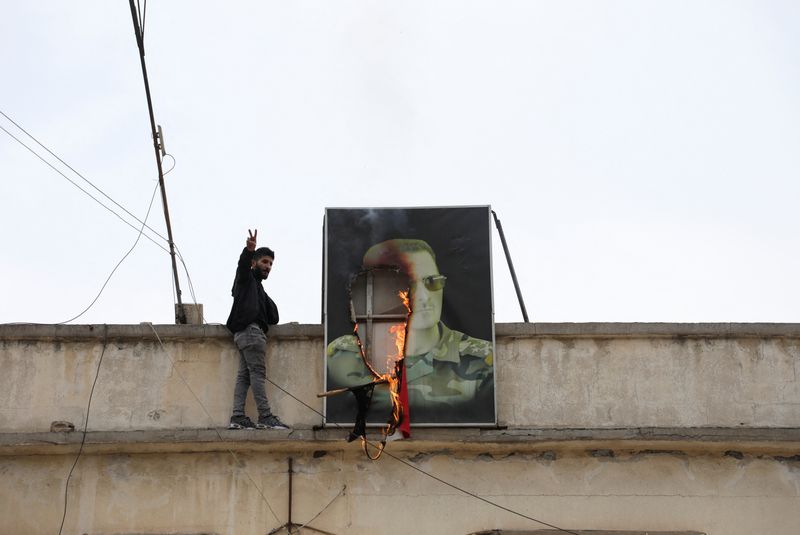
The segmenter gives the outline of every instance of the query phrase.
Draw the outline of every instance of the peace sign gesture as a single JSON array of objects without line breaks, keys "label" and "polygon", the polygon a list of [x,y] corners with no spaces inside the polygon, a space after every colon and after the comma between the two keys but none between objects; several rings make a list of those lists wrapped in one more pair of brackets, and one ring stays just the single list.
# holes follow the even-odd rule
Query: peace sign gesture
[{"label": "peace sign gesture", "polygon": [[247,250],[252,252],[256,250],[257,234],[257,228],[252,233],[249,228],[248,231],[249,237],[247,238],[246,245]]}]

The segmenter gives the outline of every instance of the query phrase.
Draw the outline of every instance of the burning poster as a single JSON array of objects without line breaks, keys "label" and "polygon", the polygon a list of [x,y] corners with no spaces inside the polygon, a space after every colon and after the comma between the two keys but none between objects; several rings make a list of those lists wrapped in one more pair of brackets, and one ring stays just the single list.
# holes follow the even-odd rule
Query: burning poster
[{"label": "burning poster", "polygon": [[[495,423],[494,336],[491,272],[490,208],[482,207],[352,209],[334,208],[326,209],[324,294],[326,390],[361,386],[383,378],[383,383],[374,385],[367,424],[384,424],[393,409],[391,399],[407,396],[403,418],[412,425],[478,425]],[[354,395],[326,397],[326,422],[354,423],[358,409]],[[403,377],[405,389],[396,378]]]}]

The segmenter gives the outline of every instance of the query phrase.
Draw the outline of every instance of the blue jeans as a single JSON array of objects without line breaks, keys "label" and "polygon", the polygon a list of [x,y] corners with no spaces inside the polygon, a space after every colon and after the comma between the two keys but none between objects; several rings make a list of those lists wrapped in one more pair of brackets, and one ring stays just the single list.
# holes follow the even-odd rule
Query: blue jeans
[{"label": "blue jeans", "polygon": [[252,387],[253,395],[259,414],[259,420],[263,420],[272,414],[267,398],[265,386],[266,374],[265,366],[266,346],[267,338],[265,334],[257,324],[252,323],[243,330],[234,334],[234,342],[240,352],[239,367],[235,384],[232,417],[240,417],[245,415],[245,402],[248,388]]}]

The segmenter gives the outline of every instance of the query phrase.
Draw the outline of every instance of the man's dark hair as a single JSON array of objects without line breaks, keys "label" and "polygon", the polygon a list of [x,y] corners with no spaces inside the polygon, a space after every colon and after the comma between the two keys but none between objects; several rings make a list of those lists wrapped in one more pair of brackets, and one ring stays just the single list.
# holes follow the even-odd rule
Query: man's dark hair
[{"label": "man's dark hair", "polygon": [[253,258],[254,261],[258,261],[262,257],[266,256],[271,257],[274,261],[275,255],[273,250],[267,247],[260,247],[254,251]]}]

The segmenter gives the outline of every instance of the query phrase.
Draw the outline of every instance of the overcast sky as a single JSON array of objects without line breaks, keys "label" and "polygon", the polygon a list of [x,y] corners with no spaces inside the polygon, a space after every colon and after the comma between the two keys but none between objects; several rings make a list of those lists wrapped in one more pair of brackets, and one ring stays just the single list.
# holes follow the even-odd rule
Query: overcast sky
[{"label": "overcast sky", "polygon": [[[230,307],[231,280],[249,228],[258,228],[259,243],[276,249],[276,265],[265,287],[280,306],[282,322],[320,322],[322,223],[325,207],[491,205],[502,220],[529,313],[533,321],[800,321],[800,249],[798,245],[800,185],[800,3],[771,1],[558,2],[508,1],[196,2],[172,0],[147,3],[145,46],[156,117],[177,164],[166,180],[174,234],[209,322],[224,323]],[[0,21],[0,109],[125,208],[143,219],[157,179],[143,84],[128,2],[41,0],[5,3]],[[0,322],[52,323],[67,320],[88,306],[115,265],[132,246],[138,233],[94,202],[0,130],[0,191],[3,252],[0,261]],[[171,259],[163,250],[143,238],[120,267],[95,305],[76,323],[172,323]],[[493,232],[495,309],[497,322],[522,321],[499,239]],[[86,188],[85,184],[0,115],[0,124]],[[163,213],[157,197],[148,224],[165,235]],[[183,272],[184,300],[192,300]]]}]

